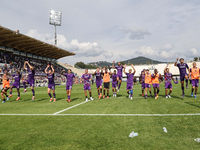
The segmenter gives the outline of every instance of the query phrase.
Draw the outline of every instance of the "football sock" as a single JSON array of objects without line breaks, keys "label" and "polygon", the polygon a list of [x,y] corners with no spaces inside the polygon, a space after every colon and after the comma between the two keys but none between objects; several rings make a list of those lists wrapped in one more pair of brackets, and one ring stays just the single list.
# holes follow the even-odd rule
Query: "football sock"
[{"label": "football sock", "polygon": [[54,98],[56,98],[56,94],[54,92],[53,94]]},{"label": "football sock", "polygon": [[26,89],[26,83],[24,81],[23,84],[24,89]]},{"label": "football sock", "polygon": [[118,88],[119,89],[120,89],[121,83],[119,83]]},{"label": "football sock", "polygon": [[33,96],[35,96],[35,92],[33,88],[32,90]]},{"label": "football sock", "polygon": [[68,95],[68,99],[70,99],[70,95]]},{"label": "football sock", "polygon": [[186,86],[188,86],[188,80],[186,80]]},{"label": "football sock", "polygon": [[48,93],[49,97],[52,98],[52,97],[51,93]]},{"label": "football sock", "polygon": [[157,89],[157,94],[159,94],[159,89]]},{"label": "football sock", "polygon": [[182,88],[182,92],[184,95],[184,86],[180,87]]}]

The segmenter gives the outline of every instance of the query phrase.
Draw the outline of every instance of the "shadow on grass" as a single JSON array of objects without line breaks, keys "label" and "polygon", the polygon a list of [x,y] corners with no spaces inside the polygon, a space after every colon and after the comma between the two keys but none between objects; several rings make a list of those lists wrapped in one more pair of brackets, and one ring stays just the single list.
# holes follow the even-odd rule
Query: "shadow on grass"
[{"label": "shadow on grass", "polygon": [[122,97],[123,95],[122,94],[118,94],[117,92],[117,97]]},{"label": "shadow on grass", "polygon": [[192,102],[185,102],[186,104],[196,107],[200,108],[200,101],[196,101]]},{"label": "shadow on grass", "polygon": [[[171,97],[172,98],[183,100],[185,99],[181,96],[177,96],[172,94]],[[167,96],[164,94],[158,94],[164,98]]]},{"label": "shadow on grass", "polygon": [[72,101],[74,101],[80,98],[74,98],[72,99],[70,100]]}]

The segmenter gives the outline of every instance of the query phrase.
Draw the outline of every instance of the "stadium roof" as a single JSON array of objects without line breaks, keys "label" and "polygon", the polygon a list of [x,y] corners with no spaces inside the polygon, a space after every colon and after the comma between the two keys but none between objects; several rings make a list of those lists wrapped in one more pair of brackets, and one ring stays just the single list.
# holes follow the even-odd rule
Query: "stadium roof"
[{"label": "stadium roof", "polygon": [[23,34],[20,34],[18,30],[14,31],[4,27],[3,28],[0,24],[0,45],[6,47],[8,47],[15,50],[16,51],[30,54],[39,56],[53,59],[57,59],[68,56],[75,55],[75,53],[67,51],[63,49],[56,47],[55,46],[38,40],[31,37],[27,36]]}]

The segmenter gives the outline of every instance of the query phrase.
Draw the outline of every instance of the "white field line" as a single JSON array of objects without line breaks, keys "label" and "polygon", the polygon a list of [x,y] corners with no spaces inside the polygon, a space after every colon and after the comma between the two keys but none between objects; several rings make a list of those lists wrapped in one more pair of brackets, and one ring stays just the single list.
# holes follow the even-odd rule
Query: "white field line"
[{"label": "white field line", "polygon": [[195,113],[193,114],[56,114],[58,115],[52,114],[0,114],[0,116],[148,116],[146,117],[153,116],[200,116],[200,113]]},{"label": "white field line", "polygon": [[76,107],[85,103],[87,102],[85,101],[81,103],[75,105],[62,110],[55,113],[52,115],[56,115],[70,109]]}]

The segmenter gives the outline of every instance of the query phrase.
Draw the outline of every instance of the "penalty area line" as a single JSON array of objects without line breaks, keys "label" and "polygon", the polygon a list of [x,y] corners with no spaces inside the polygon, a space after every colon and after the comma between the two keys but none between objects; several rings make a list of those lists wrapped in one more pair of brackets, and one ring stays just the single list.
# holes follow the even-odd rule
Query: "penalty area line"
[{"label": "penalty area line", "polygon": [[159,116],[157,117],[162,116],[160,117],[165,116],[200,116],[200,113],[195,113],[191,114],[55,114],[57,115],[53,114],[0,114],[0,116],[142,116],[146,117],[145,116],[149,117],[154,116]]},{"label": "penalty area line", "polygon": [[71,109],[78,106],[83,104],[87,102],[85,101],[81,103],[75,105],[62,110],[55,113],[52,115],[58,115],[58,114],[70,109]]}]

